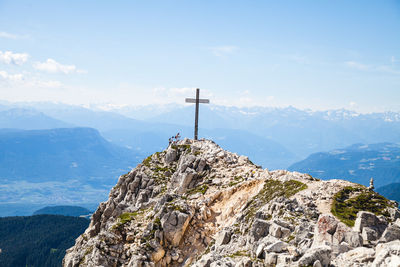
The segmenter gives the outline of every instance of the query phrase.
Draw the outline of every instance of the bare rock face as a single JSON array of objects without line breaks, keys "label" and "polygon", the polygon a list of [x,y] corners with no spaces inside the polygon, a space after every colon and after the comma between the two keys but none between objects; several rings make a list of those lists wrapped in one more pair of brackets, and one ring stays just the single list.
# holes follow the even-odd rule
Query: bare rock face
[{"label": "bare rock face", "polygon": [[400,253],[400,226],[399,211],[388,201],[374,195],[368,197],[376,197],[380,212],[373,213],[360,209],[357,214],[341,210],[348,203],[340,203],[334,208],[334,202],[342,201],[346,198],[356,197],[364,192],[371,195],[375,192],[346,181],[338,180],[320,181],[306,174],[282,170],[269,171],[253,164],[247,157],[225,151],[209,139],[197,141],[187,139],[170,144],[166,150],[151,155],[130,172],[120,177],[116,185],[111,189],[108,200],[100,205],[92,216],[90,226],[76,241],[74,246],[68,250],[63,261],[63,266],[186,266],[209,267],[219,266],[246,267],[269,266],[396,266]]}]

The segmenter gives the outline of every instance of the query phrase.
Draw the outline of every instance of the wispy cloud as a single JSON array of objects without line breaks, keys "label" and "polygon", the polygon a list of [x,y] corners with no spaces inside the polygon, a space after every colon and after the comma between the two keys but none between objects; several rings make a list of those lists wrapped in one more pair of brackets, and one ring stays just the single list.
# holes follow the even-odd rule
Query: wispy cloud
[{"label": "wispy cloud", "polygon": [[[387,73],[389,74],[400,75],[400,70],[398,70],[388,65],[378,65],[366,64],[354,61],[348,61],[344,64],[348,67],[362,71],[379,72]],[[393,64],[393,60],[392,58],[392,62]]]},{"label": "wispy cloud", "polygon": [[24,39],[29,37],[26,35],[22,35],[14,34],[2,31],[0,31],[0,38],[13,39]]},{"label": "wispy cloud", "polygon": [[233,53],[239,49],[237,46],[226,45],[224,46],[220,46],[210,47],[208,48],[214,55],[218,57],[222,57]]},{"label": "wispy cloud", "polygon": [[2,62],[8,64],[22,65],[23,64],[28,60],[29,55],[25,53],[14,53],[10,51],[6,51],[4,52],[0,51],[0,62]]},{"label": "wispy cloud", "polygon": [[87,73],[87,71],[78,69],[75,65],[66,65],[59,63],[53,59],[49,58],[44,62],[37,62],[33,64],[33,67],[38,70],[44,71],[50,73],[61,73],[66,74],[77,73],[84,74],[82,73]]},{"label": "wispy cloud", "polygon": [[18,82],[23,80],[23,75],[21,74],[9,74],[8,72],[4,71],[0,71],[0,80],[2,80],[14,82]]},{"label": "wispy cloud", "polygon": [[63,85],[60,81],[52,80],[43,80],[37,77],[31,75],[31,73],[25,73],[26,75],[19,73],[15,74],[11,74],[6,71],[4,71],[0,70],[0,82],[2,81],[7,83],[8,85],[27,88],[59,88],[63,87]]}]

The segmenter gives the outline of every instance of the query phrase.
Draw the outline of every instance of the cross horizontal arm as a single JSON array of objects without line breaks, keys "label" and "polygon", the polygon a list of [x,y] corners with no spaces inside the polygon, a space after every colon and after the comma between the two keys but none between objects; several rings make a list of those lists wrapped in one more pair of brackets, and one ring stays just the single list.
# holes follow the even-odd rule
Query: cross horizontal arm
[{"label": "cross horizontal arm", "polygon": [[[185,101],[187,103],[196,103],[196,99],[190,98],[186,98]],[[210,103],[209,99],[199,99],[199,103],[208,104]]]}]

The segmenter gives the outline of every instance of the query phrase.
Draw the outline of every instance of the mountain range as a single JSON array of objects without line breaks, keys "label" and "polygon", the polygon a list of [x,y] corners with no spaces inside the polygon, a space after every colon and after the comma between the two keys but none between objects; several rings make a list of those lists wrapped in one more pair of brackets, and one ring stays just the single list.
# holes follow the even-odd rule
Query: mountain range
[{"label": "mountain range", "polygon": [[[88,208],[95,207],[99,201],[104,200],[110,187],[118,176],[137,164],[146,155],[165,149],[169,138],[179,132],[182,137],[193,137],[194,106],[181,106],[177,105],[133,107],[99,106],[77,106],[60,103],[42,102],[11,103],[3,101],[0,105],[0,179],[2,183],[0,187],[0,216],[18,214],[17,209],[27,216],[40,207],[51,204],[84,205]],[[318,111],[302,110],[291,107],[283,108],[273,108],[261,107],[243,108],[212,105],[202,105],[200,109],[199,136],[218,142],[224,149],[240,154],[246,154],[254,163],[270,170],[279,169],[287,169],[290,165],[321,178],[321,170],[312,166],[312,160],[307,159],[303,167],[301,162],[314,152],[331,151],[357,143],[371,144],[384,142],[391,143],[400,143],[400,114],[395,112],[361,114],[346,110]],[[368,184],[371,174],[375,179],[377,187],[393,182],[400,182],[396,175],[396,165],[392,171],[384,171],[380,174],[354,166],[341,173],[345,160],[322,163],[318,166],[326,168],[327,177],[341,177],[364,184]],[[375,172],[382,172],[379,163],[375,168]],[[360,155],[360,159],[353,157],[355,161],[370,157]],[[4,203],[16,208],[15,212]],[[359,153],[370,153],[367,149]]]},{"label": "mountain range", "polygon": [[[30,215],[33,209],[37,209],[37,204],[76,204],[85,203],[90,206],[103,200],[106,196],[107,192],[119,175],[126,173],[129,169],[137,165],[142,156],[129,149],[121,147],[109,142],[102,137],[97,130],[90,128],[58,128],[60,129],[34,130],[0,129],[0,216],[16,214],[21,215]],[[17,203],[23,204],[22,208],[18,207]],[[27,207],[32,204],[32,208]]]},{"label": "mountain range", "polygon": [[290,166],[288,170],[308,173],[317,178],[326,179],[330,179],[334,178],[343,179],[368,186],[371,177],[374,177],[374,183],[376,188],[400,181],[400,144],[388,143],[380,143],[376,144],[357,144],[340,149],[336,149],[328,152],[324,152],[314,153],[305,159]]}]

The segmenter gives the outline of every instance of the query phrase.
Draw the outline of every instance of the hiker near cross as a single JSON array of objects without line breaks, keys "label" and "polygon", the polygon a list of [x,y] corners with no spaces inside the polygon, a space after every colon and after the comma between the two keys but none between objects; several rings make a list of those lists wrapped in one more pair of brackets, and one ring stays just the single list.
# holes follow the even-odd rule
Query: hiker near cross
[{"label": "hiker near cross", "polygon": [[191,98],[186,98],[185,101],[187,103],[194,103],[196,104],[195,109],[195,123],[194,136],[194,140],[198,140],[198,121],[199,107],[199,103],[208,104],[210,103],[209,99],[200,99],[199,97],[200,93],[200,89],[198,87],[196,90],[196,97],[195,99]]}]

